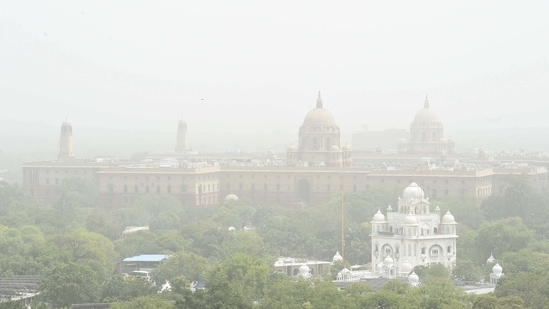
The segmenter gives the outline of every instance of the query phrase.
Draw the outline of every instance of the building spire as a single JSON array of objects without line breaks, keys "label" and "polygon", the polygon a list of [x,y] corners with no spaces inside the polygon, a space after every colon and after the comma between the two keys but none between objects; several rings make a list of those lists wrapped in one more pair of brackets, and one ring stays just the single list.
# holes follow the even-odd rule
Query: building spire
[{"label": "building spire", "polygon": [[429,105],[428,96],[426,95],[424,106],[425,109],[429,108]]},{"label": "building spire", "polygon": [[323,108],[321,96],[320,91],[318,93],[317,103],[316,108]]}]

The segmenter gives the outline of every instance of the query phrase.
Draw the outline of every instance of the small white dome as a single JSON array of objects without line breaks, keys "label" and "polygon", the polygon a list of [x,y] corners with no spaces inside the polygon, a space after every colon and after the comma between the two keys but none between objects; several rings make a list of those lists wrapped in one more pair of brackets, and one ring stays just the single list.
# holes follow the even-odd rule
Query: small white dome
[{"label": "small white dome", "polygon": [[333,261],[332,259],[333,262],[339,261],[342,261],[343,259],[339,252],[340,251],[336,251],[336,253],[333,257]]},{"label": "small white dome", "polygon": [[410,225],[414,225],[418,224],[418,223],[417,219],[415,215],[411,213],[410,213],[405,217],[404,224]]},{"label": "small white dome", "polygon": [[392,212],[392,210],[393,210],[391,205],[390,204],[387,208],[387,212]]},{"label": "small white dome", "polygon": [[228,231],[234,231],[237,229],[233,226],[230,226],[228,229]]},{"label": "small white dome", "polygon": [[500,263],[496,263],[496,265],[494,265],[492,269],[492,273],[496,275],[501,275],[502,273],[502,267],[498,264]]},{"label": "small white dome", "polygon": [[419,283],[419,279],[418,275],[414,272],[413,272],[408,276],[408,280],[410,284],[415,286],[416,285]]},{"label": "small white dome", "polygon": [[379,210],[378,210],[374,216],[373,219],[374,222],[383,222],[385,221],[385,217],[383,213]]},{"label": "small white dome", "polygon": [[387,255],[385,259],[383,260],[383,264],[388,267],[394,266],[393,265],[394,261],[392,257],[388,255]]},{"label": "small white dome", "polygon": [[408,272],[412,271],[412,267],[410,263],[409,264],[408,260],[404,260],[406,261],[401,265],[401,272],[404,273],[410,273]]},{"label": "small white dome", "polygon": [[455,219],[453,215],[451,214],[449,210],[448,210],[446,214],[444,215],[442,219],[442,223],[455,223]]},{"label": "small white dome", "polygon": [[304,264],[302,265],[301,265],[299,269],[299,273],[301,276],[305,276],[309,274],[310,269],[308,265]]},{"label": "small white dome", "polygon": [[350,151],[352,150],[350,146],[347,144],[345,144],[342,148],[343,151]]},{"label": "small white dome", "polygon": [[487,260],[487,263],[491,263],[490,264],[495,262],[495,257],[494,259],[492,252],[490,256]]},{"label": "small white dome", "polygon": [[341,150],[340,149],[337,145],[332,145],[330,150],[333,152],[337,152]]},{"label": "small white dome", "polygon": [[239,199],[237,195],[233,194],[229,194],[224,198],[224,202],[238,201]]},{"label": "small white dome", "polygon": [[287,150],[290,151],[296,151],[297,149],[297,147],[293,144],[292,144],[288,146]]},{"label": "small white dome", "polygon": [[413,182],[404,190],[403,194],[403,198],[408,201],[419,201],[423,199],[424,197],[424,192],[421,187],[420,187],[414,182]]}]

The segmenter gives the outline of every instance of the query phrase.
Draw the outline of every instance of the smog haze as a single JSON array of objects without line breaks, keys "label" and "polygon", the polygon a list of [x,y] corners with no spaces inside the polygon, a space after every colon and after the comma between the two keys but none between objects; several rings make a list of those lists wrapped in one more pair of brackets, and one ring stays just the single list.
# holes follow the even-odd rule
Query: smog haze
[{"label": "smog haze", "polygon": [[[297,131],[307,112],[315,106],[317,92],[321,91],[325,108],[331,111],[341,129],[343,142],[351,142],[351,134],[361,130],[408,129],[415,113],[421,109],[426,95],[443,122],[446,136],[455,136],[458,148],[479,147],[522,147],[546,151],[548,138],[547,111],[549,76],[549,3],[545,1],[466,1],[452,2],[430,1],[288,1],[266,2],[257,1],[149,2],[119,1],[2,1],[0,5],[0,101],[2,105],[2,148],[4,159],[46,160],[55,158],[61,122],[67,117],[74,127],[75,152],[77,156],[127,156],[140,151],[173,152],[178,119],[183,118],[188,122],[190,146],[197,150],[221,151],[229,146],[252,151],[282,150],[297,139]],[[506,144],[489,144],[496,136]]]}]

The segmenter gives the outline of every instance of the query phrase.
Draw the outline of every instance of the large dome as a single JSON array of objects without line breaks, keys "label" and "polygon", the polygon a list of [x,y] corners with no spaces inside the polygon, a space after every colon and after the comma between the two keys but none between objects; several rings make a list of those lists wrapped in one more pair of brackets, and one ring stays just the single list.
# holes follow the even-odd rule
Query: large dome
[{"label": "large dome", "polygon": [[422,110],[418,111],[414,119],[413,123],[418,125],[425,124],[431,124],[435,123],[437,124],[441,123],[441,122],[438,116],[434,110],[430,109],[429,104],[427,97],[426,96],[424,107]]},{"label": "large dome", "polygon": [[330,126],[334,126],[336,125],[335,120],[333,116],[328,110],[324,109],[321,107],[317,107],[309,112],[306,116],[303,125],[317,125]]},{"label": "large dome", "polygon": [[332,114],[328,110],[324,109],[322,105],[322,101],[319,92],[316,108],[310,111],[306,116],[304,120],[303,125],[313,125],[332,126],[336,126],[335,120]]},{"label": "large dome", "polygon": [[420,187],[414,182],[413,182],[404,190],[403,194],[403,198],[407,201],[419,201],[423,199],[424,197],[424,192],[421,187]]}]

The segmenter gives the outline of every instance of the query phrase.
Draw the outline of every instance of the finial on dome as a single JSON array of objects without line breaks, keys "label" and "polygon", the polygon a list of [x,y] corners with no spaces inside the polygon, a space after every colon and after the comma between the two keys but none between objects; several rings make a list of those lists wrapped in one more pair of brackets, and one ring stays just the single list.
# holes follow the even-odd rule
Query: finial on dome
[{"label": "finial on dome", "polygon": [[426,95],[424,106],[425,109],[429,108],[429,106],[428,95]]},{"label": "finial on dome", "polygon": [[320,91],[318,93],[317,103],[316,108],[323,108],[322,103],[322,101]]}]

